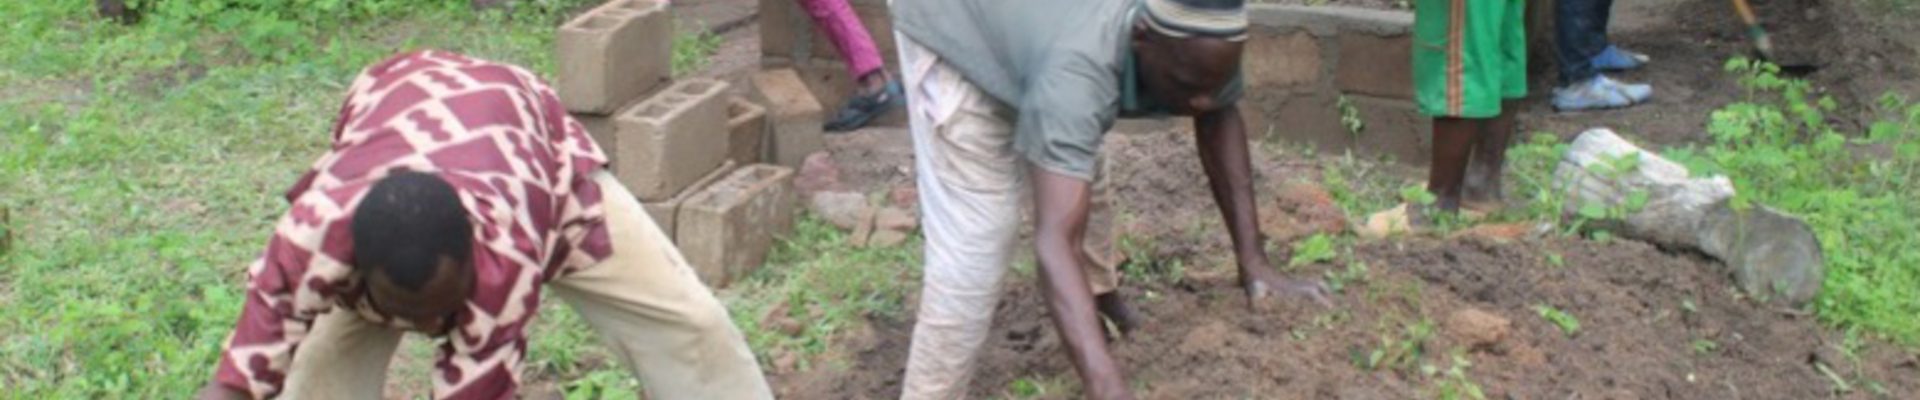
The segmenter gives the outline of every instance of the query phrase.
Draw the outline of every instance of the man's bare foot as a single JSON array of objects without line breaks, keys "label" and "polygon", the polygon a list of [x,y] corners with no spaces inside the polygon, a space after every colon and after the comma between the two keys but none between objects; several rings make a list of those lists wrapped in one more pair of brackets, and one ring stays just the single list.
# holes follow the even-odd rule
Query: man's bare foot
[{"label": "man's bare foot", "polygon": [[1461,207],[1468,210],[1489,214],[1497,212],[1505,206],[1502,185],[1497,175],[1487,178],[1487,174],[1471,173],[1466,176],[1462,189]]},{"label": "man's bare foot", "polygon": [[1118,331],[1116,337],[1128,337],[1144,323],[1144,319],[1129,305],[1118,291],[1114,291],[1095,296],[1096,306],[1099,312],[1116,327]]},{"label": "man's bare foot", "polygon": [[1256,307],[1260,300],[1270,297],[1279,297],[1285,299],[1305,299],[1324,307],[1331,307],[1332,303],[1327,295],[1328,291],[1324,283],[1318,280],[1302,280],[1288,279],[1269,269],[1254,268],[1241,270],[1240,282],[1247,295],[1250,307]]}]

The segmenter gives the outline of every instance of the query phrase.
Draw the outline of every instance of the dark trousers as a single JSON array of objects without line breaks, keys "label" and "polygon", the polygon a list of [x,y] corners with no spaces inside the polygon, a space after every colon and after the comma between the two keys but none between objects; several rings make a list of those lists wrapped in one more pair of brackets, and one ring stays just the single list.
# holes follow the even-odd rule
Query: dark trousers
[{"label": "dark trousers", "polygon": [[1562,84],[1580,82],[1593,78],[1601,72],[1591,62],[1610,44],[1605,33],[1610,19],[1613,0],[1557,0],[1555,13],[1556,51]]}]

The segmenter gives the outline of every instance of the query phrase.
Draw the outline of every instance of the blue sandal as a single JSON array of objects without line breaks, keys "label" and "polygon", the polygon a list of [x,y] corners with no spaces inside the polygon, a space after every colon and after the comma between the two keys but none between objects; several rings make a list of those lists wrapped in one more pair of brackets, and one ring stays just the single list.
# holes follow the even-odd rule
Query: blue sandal
[{"label": "blue sandal", "polygon": [[837,133],[851,131],[866,126],[874,119],[890,110],[895,106],[904,103],[904,89],[898,80],[892,80],[880,91],[872,94],[855,96],[848,99],[846,103],[823,128],[825,131]]}]

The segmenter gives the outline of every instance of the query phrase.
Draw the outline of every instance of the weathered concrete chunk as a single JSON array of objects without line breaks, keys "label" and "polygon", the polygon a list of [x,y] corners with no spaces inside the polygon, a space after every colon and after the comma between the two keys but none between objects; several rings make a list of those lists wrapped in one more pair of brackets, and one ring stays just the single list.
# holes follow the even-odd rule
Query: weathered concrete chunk
[{"label": "weathered concrete chunk", "polygon": [[768,128],[765,109],[759,105],[737,96],[729,99],[729,117],[727,128],[729,133],[728,150],[728,158],[737,163],[747,164],[756,163],[761,160],[763,142],[766,142]]},{"label": "weathered concrete chunk", "polygon": [[775,69],[759,72],[751,78],[762,103],[766,105],[767,118],[771,127],[771,145],[769,161],[775,164],[791,167],[798,167],[807,155],[825,148],[822,126],[825,110],[793,69]]},{"label": "weathered concrete chunk", "polygon": [[1249,61],[1242,64],[1249,87],[1288,87],[1319,82],[1322,70],[1321,47],[1312,35],[1302,29],[1285,34],[1278,34],[1264,31],[1253,36],[1245,46],[1245,59]]},{"label": "weathered concrete chunk", "polygon": [[660,201],[678,193],[720,165],[726,159],[727,133],[725,129],[727,83],[708,79],[691,79],[679,82],[651,98],[621,111],[617,118],[616,161],[613,170],[619,180],[644,201]]},{"label": "weathered concrete chunk", "polygon": [[1297,5],[1248,4],[1249,24],[1259,27],[1305,28],[1317,36],[1324,37],[1348,33],[1361,33],[1377,35],[1402,35],[1412,33],[1413,17],[1412,12],[1381,10],[1351,7],[1329,7]]},{"label": "weathered concrete chunk", "polygon": [[867,196],[854,192],[847,192],[833,191],[831,192],[818,192],[810,195],[809,204],[815,215],[841,229],[850,231],[858,228],[861,223],[862,216],[870,212]]},{"label": "weathered concrete chunk", "polygon": [[794,204],[791,185],[793,169],[777,166],[757,164],[741,167],[682,203],[676,219],[679,246],[689,262],[709,286],[717,288],[726,286],[757,269],[763,264],[775,238],[786,234],[791,228]]},{"label": "weathered concrete chunk", "polygon": [[681,204],[704,189],[733,171],[737,164],[729,160],[725,162],[719,167],[677,194],[665,200],[647,202],[643,202],[643,208],[669,238],[677,240],[677,215]]},{"label": "weathered concrete chunk", "polygon": [[1627,207],[1624,218],[1597,222],[1617,226],[1624,236],[1669,246],[1698,249],[1730,266],[1734,280],[1748,294],[1765,299],[1783,299],[1794,305],[1805,304],[1819,294],[1824,276],[1823,251],[1809,226],[1798,218],[1763,206],[1738,211],[1728,204],[1734,195],[1734,187],[1726,176],[1694,177],[1685,167],[1636,146],[1606,129],[1595,129],[1582,133],[1572,144],[1555,171],[1555,187],[1567,193],[1566,212],[1573,213],[1586,206]]},{"label": "weathered concrete chunk", "polygon": [[556,92],[569,111],[581,113],[608,114],[627,102],[663,85],[670,79],[672,51],[672,17],[666,2],[658,0],[614,0],[575,18],[558,29],[555,42],[557,67]]},{"label": "weathered concrete chunk", "polygon": [[1353,34],[1341,36],[1339,56],[1335,77],[1336,86],[1344,92],[1357,93],[1402,100],[1413,100],[1413,94],[1411,55],[1411,35],[1379,36]]}]

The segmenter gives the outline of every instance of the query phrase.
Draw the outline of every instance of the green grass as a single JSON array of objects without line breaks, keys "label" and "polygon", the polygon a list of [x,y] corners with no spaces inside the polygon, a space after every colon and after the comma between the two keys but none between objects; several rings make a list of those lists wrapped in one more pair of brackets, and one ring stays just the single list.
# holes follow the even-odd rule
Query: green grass
[{"label": "green grass", "polygon": [[[1910,347],[1920,345],[1920,274],[1920,233],[1920,150],[1920,106],[1897,94],[1888,94],[1874,110],[1855,110],[1873,117],[1865,131],[1845,131],[1829,122],[1828,113],[1840,112],[1832,99],[1817,97],[1808,82],[1778,77],[1776,67],[1735,59],[1726,64],[1727,73],[1747,90],[1746,98],[1713,111],[1707,129],[1712,141],[1694,146],[1669,149],[1662,155],[1686,165],[1697,174],[1725,174],[1735,183],[1735,208],[1765,205],[1805,218],[1823,247],[1826,274],[1822,291],[1812,307],[1822,321],[1845,330],[1859,329]],[[1617,216],[1625,210],[1582,207],[1571,217],[1563,216],[1564,197],[1551,186],[1552,169],[1567,145],[1544,133],[1513,149],[1508,155],[1519,193],[1529,200],[1523,212],[1529,218],[1561,222],[1563,226],[1577,226],[1587,219]]]},{"label": "green grass", "polygon": [[[902,246],[886,248],[857,248],[846,243],[846,233],[809,214],[799,220],[793,234],[778,245],[765,267],[728,289],[721,299],[727,303],[736,325],[747,333],[749,344],[765,357],[787,353],[802,356],[800,368],[807,368],[806,359],[826,352],[834,338],[863,323],[869,317],[904,319],[904,299],[919,282],[920,252],[917,238]],[[761,325],[769,312],[782,310],[800,326],[796,335]]]},{"label": "green grass", "polygon": [[[0,398],[177,398],[198,388],[210,377],[217,351],[238,314],[246,266],[259,252],[285,204],[277,196],[323,149],[345,85],[362,66],[404,49],[439,48],[522,65],[551,77],[553,27],[587,0],[551,0],[513,15],[468,12],[464,0],[411,3],[364,1],[348,17],[315,19],[312,13],[266,18],[255,12],[222,11],[193,20],[170,19],[156,12],[140,25],[122,26],[95,19],[90,2],[0,1],[0,149],[0,207],[10,211],[13,242],[0,257],[0,389]],[[632,392],[624,368],[607,362],[590,330],[558,302],[548,302],[535,330],[526,376],[562,380],[566,387]],[[695,68],[714,47],[712,38],[691,38],[691,43],[708,43],[682,57]],[[431,357],[421,346],[409,346],[407,355]],[[423,379],[396,376],[395,380],[424,387]]]}]

